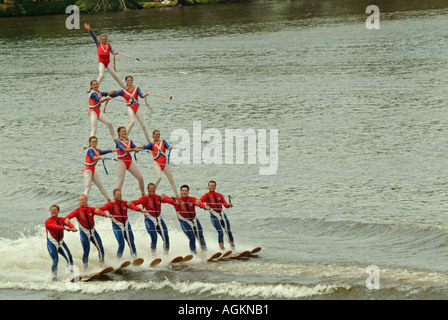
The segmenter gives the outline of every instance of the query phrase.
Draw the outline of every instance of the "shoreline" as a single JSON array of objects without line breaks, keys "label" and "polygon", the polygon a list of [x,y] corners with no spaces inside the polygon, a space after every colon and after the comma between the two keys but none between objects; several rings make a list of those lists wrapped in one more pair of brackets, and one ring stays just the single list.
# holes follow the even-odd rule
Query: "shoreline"
[{"label": "shoreline", "polygon": [[[5,17],[23,17],[36,16],[55,15],[66,14],[65,9],[70,5],[74,5],[78,6],[81,14],[99,14],[107,12],[114,12],[121,11],[122,7],[118,3],[114,3],[105,11],[94,10],[96,5],[97,1],[87,0],[70,0],[48,1],[39,1],[29,0],[15,1],[20,4],[15,4],[10,0],[4,0],[5,3],[0,3],[0,18]],[[158,1],[141,1],[125,0],[127,11],[140,10],[158,8],[165,8],[200,5],[207,4],[247,2],[249,0],[172,0],[167,3],[162,3],[162,0]]]}]

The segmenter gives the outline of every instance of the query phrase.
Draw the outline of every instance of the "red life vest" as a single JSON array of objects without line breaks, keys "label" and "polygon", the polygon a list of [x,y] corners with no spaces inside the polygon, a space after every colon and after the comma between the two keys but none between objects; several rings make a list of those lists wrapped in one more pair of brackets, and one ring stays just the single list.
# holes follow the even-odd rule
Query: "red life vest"
[{"label": "red life vest", "polygon": [[138,87],[135,87],[134,91],[130,92],[126,91],[128,90],[123,89],[123,96],[127,103],[127,107],[128,105],[134,112],[135,113],[137,112],[139,105],[140,104],[135,104],[134,101],[137,102],[138,102]]},{"label": "red life vest", "polygon": [[189,220],[193,220],[196,217],[195,206],[197,199],[193,197],[190,197],[186,198],[176,199],[181,203],[178,205],[174,205],[178,214],[183,217]]},{"label": "red life vest", "polygon": [[149,214],[155,217],[159,217],[161,214],[161,199],[159,195],[154,195],[156,196],[150,196],[146,197],[146,204],[145,202],[144,207],[148,212]]},{"label": "red life vest", "polygon": [[[119,149],[117,151],[117,158],[126,162],[132,162],[132,158],[128,151],[127,153]],[[131,140],[129,139],[127,143],[121,140],[117,141],[117,145],[119,141],[120,142],[121,142],[125,149],[130,149],[131,147]]]},{"label": "red life vest", "polygon": [[98,117],[99,117],[101,111],[100,106],[101,108],[101,104],[100,102],[95,100],[91,98],[92,94],[95,92],[99,95],[100,99],[102,97],[101,92],[97,92],[92,90],[90,93],[89,98],[89,110],[88,114],[90,115],[91,110],[92,111],[96,112]]},{"label": "red life vest", "polygon": [[94,155],[98,157],[100,156],[100,155],[99,151],[97,151],[91,147],[87,149],[85,161],[85,165],[88,166],[92,166],[96,165],[96,164],[98,160],[94,160],[87,154],[90,149],[92,149],[94,151]]},{"label": "red life vest", "polygon": [[110,53],[111,47],[109,43],[107,43],[105,47],[101,44],[98,45],[97,49],[99,61],[100,62],[104,64],[106,68],[110,62]]},{"label": "red life vest", "polygon": [[163,201],[161,196],[159,195],[147,195],[149,196],[144,196],[142,197],[137,200],[131,201],[135,205],[143,205],[143,206],[147,211],[147,213],[156,218],[160,216],[161,214],[161,203],[166,203],[170,204],[174,206],[174,200],[168,196],[164,196]]},{"label": "red life vest", "polygon": [[[64,236],[65,224],[64,225],[65,218],[60,217],[54,218],[56,217],[49,217],[45,222],[46,231],[47,239],[48,239],[49,234],[58,242],[62,240]],[[69,224],[69,228],[73,228],[73,224]]]},{"label": "red life vest", "polygon": [[111,203],[111,202],[106,203],[103,207],[100,208],[100,210],[107,211],[112,215],[112,221],[116,220],[118,222],[125,224],[128,218],[127,211],[129,209],[137,211],[141,211],[141,209],[135,205],[131,203],[128,207],[128,205],[126,201],[121,200],[122,201],[118,202],[115,201]]},{"label": "red life vest", "polygon": [[91,95],[95,92],[100,96],[100,98],[102,97],[101,92],[98,92],[92,90],[90,93],[89,98],[89,108],[92,109],[93,109],[100,106],[101,104],[100,102],[95,100],[91,98]]},{"label": "red life vest", "polygon": [[[66,218],[71,219],[76,217],[80,225],[86,229],[90,230],[94,228],[95,220],[94,222],[94,217],[96,208],[92,207],[79,207],[70,213]],[[105,213],[101,214],[101,213],[98,215],[102,215]]]},{"label": "red life vest", "polygon": [[153,143],[153,145],[151,151],[155,162],[159,163],[159,164],[163,172],[166,162],[167,164],[166,148],[165,144],[163,140],[161,140],[157,143]]},{"label": "red life vest", "polygon": [[202,198],[201,196],[201,201],[207,203],[208,206],[215,211],[219,213],[222,211],[222,206],[224,205],[227,209],[229,206],[225,200],[223,195],[215,192],[207,192]]},{"label": "red life vest", "polygon": [[128,218],[127,211],[128,207],[126,202],[125,201],[124,201],[117,202],[113,202],[112,205],[112,210],[111,214],[112,214],[114,219],[124,224],[125,224]]}]

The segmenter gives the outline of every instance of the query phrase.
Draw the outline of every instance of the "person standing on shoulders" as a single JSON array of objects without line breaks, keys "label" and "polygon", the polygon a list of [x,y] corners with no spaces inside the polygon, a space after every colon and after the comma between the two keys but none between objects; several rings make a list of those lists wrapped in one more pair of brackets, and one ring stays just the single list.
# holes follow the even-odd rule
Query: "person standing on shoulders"
[{"label": "person standing on shoulders", "polygon": [[103,92],[99,91],[99,82],[96,80],[92,80],[90,84],[91,89],[88,91],[89,95],[89,110],[88,115],[90,119],[91,127],[91,131],[90,136],[95,136],[98,124],[98,120],[104,123],[108,128],[114,142],[117,140],[112,123],[111,122],[104,112],[101,111],[101,103],[107,101],[111,99],[110,95],[116,92],[116,91]]},{"label": "person standing on shoulders", "polygon": [[[130,135],[132,129],[135,123],[135,117],[139,122],[146,139],[150,143],[151,141],[144,120],[143,111],[139,108],[140,104],[138,99],[139,97],[144,98],[149,95],[149,92],[142,94],[140,88],[133,85],[133,77],[128,75],[125,79],[127,87],[120,90],[111,95],[111,99],[117,96],[123,96],[127,103],[127,107],[126,107],[128,115],[130,121],[127,128],[127,134]],[[148,106],[151,111],[153,110]]]},{"label": "person standing on shoulders", "polygon": [[143,178],[139,168],[132,160],[130,152],[139,152],[140,149],[128,138],[126,128],[124,127],[119,127],[117,131],[119,138],[116,143],[117,151],[117,156],[118,160],[117,167],[118,176],[117,189],[121,190],[125,179],[126,171],[128,171],[137,179],[142,197],[145,195]]},{"label": "person standing on shoulders", "polygon": [[98,40],[95,34],[91,28],[89,24],[85,23],[84,26],[89,32],[95,43],[97,48],[98,57],[99,75],[97,80],[99,84],[100,84],[104,77],[105,70],[107,70],[117,82],[121,88],[125,88],[125,86],[116,73],[113,67],[110,63],[110,54],[115,54],[115,52],[108,41],[108,37],[102,33],[99,40]]},{"label": "person standing on shoulders", "polygon": [[169,164],[169,153],[173,147],[170,147],[166,140],[160,139],[160,130],[153,130],[153,137],[154,141],[145,146],[139,148],[141,149],[150,150],[152,153],[154,161],[153,161],[155,176],[156,174],[155,186],[157,188],[162,178],[162,172],[164,172],[170,183],[172,189],[175,195],[175,197],[179,197],[172,173],[171,168]]},{"label": "person standing on shoulders", "polygon": [[84,178],[84,182],[85,188],[84,193],[88,198],[90,191],[92,182],[94,182],[107,201],[111,201],[105,189],[102,184],[99,176],[95,172],[96,165],[99,160],[105,161],[103,160],[107,159],[103,156],[106,154],[117,151],[117,149],[113,149],[101,150],[97,148],[98,138],[92,135],[89,139],[89,147],[87,150],[85,160],[85,167],[82,173]]}]

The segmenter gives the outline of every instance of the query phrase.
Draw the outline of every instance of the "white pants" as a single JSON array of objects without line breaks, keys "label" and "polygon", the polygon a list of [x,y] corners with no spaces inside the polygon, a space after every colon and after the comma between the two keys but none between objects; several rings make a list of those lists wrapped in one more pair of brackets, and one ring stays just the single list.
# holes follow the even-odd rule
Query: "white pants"
[{"label": "white pants", "polygon": [[127,130],[127,135],[130,135],[130,133],[135,123],[135,119],[136,117],[140,124],[146,138],[148,142],[150,141],[150,137],[147,130],[143,117],[143,112],[138,108],[136,113],[135,114],[131,107],[127,107],[127,111],[130,121]]},{"label": "white pants", "polygon": [[115,141],[116,138],[114,129],[112,124],[106,115],[102,112],[100,112],[100,116],[98,117],[96,113],[97,112],[91,111],[89,117],[90,117],[91,127],[91,132],[90,136],[95,136],[97,128],[98,120],[106,124],[114,141]]},{"label": "white pants", "polygon": [[107,201],[109,199],[108,195],[101,182],[100,178],[98,174],[94,174],[92,177],[92,171],[90,170],[85,170],[83,173],[85,189],[84,193],[88,198],[90,191],[92,182],[94,182],[97,186]]},{"label": "white pants", "polygon": [[[165,166],[163,171],[168,179],[175,196],[177,197],[178,195],[177,189],[175,184],[171,170],[169,164],[165,165]],[[156,177],[154,184],[155,184],[156,188],[157,188],[162,178],[162,170],[158,162],[154,161],[154,169]]]},{"label": "white pants", "polygon": [[[125,88],[125,86],[121,80],[120,80],[113,67],[112,63],[109,63],[107,69],[108,71],[117,82],[120,86],[121,88]],[[105,65],[101,62],[99,62],[99,75],[97,80],[98,84],[100,84],[104,77],[105,69],[106,69]]]},{"label": "white pants", "polygon": [[117,188],[122,189],[126,172],[127,170],[137,179],[141,193],[143,196],[145,194],[144,187],[144,183],[142,175],[137,165],[133,162],[131,164],[129,168],[130,169],[126,169],[126,165],[123,160],[118,160],[117,167],[118,179]]}]

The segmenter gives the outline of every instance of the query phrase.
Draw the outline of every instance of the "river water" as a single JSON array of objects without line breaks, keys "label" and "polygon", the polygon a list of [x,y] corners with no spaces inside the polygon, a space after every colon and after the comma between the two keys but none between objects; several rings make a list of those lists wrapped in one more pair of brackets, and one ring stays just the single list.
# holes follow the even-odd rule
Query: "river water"
[{"label": "river water", "polygon": [[[379,31],[366,29],[366,6],[354,1],[338,5],[329,0],[311,6],[299,1],[262,1],[255,3],[213,5],[81,16],[81,23],[89,22],[97,34],[106,33],[114,49],[141,58],[141,62],[122,56],[117,56],[117,72],[122,79],[129,74],[143,91],[173,97],[172,101],[150,96],[153,112],[142,106],[148,130],[160,129],[162,138],[187,150],[172,153],[172,169],[177,185],[189,184],[191,196],[199,197],[206,193],[208,180],[218,181],[217,191],[232,196],[234,207],[227,210],[238,251],[263,246],[257,258],[209,263],[197,258],[182,266],[170,266],[166,259],[157,267],[150,268],[149,238],[140,213],[129,212],[138,252],[146,264],[98,281],[70,286],[65,282],[65,260],[59,259],[59,281],[51,282],[51,261],[46,248],[44,221],[50,216],[49,207],[54,203],[60,204],[62,217],[78,206],[77,197],[84,189],[81,173],[90,130],[87,93],[90,81],[98,76],[96,49],[86,30],[67,30],[64,16],[0,19],[1,147],[3,151],[1,196],[0,255],[0,298],[5,299],[282,299],[446,299],[448,291],[448,234],[446,165],[448,44],[447,40],[448,4],[438,1],[409,7],[378,2],[381,15]],[[171,206],[163,206],[163,216],[169,229],[171,244],[170,257],[188,254],[188,244]],[[107,261],[116,267],[116,243],[109,220],[96,218],[96,226],[105,247]],[[124,104],[112,100],[105,111],[115,128],[129,123]],[[217,237],[207,212],[198,210],[210,254],[218,249]],[[115,162],[107,162],[108,176],[99,162],[96,171],[110,194],[118,181]],[[74,257],[75,265],[81,268],[82,250],[78,233],[66,233],[64,238]],[[151,155],[140,153],[136,159],[146,183],[154,180]],[[137,181],[128,173],[122,190],[125,201],[139,198]],[[99,148],[114,147],[105,124],[98,123]],[[147,143],[137,122],[130,137],[138,146]],[[106,202],[94,185],[88,203],[95,207]],[[99,88],[104,91],[120,89],[108,73]],[[230,145],[225,132],[246,133],[247,137]],[[165,176],[157,193],[173,193]],[[98,267],[95,247],[89,256],[92,268]],[[376,266],[375,281],[369,279],[368,266]],[[368,281],[377,287],[367,288]]]}]

